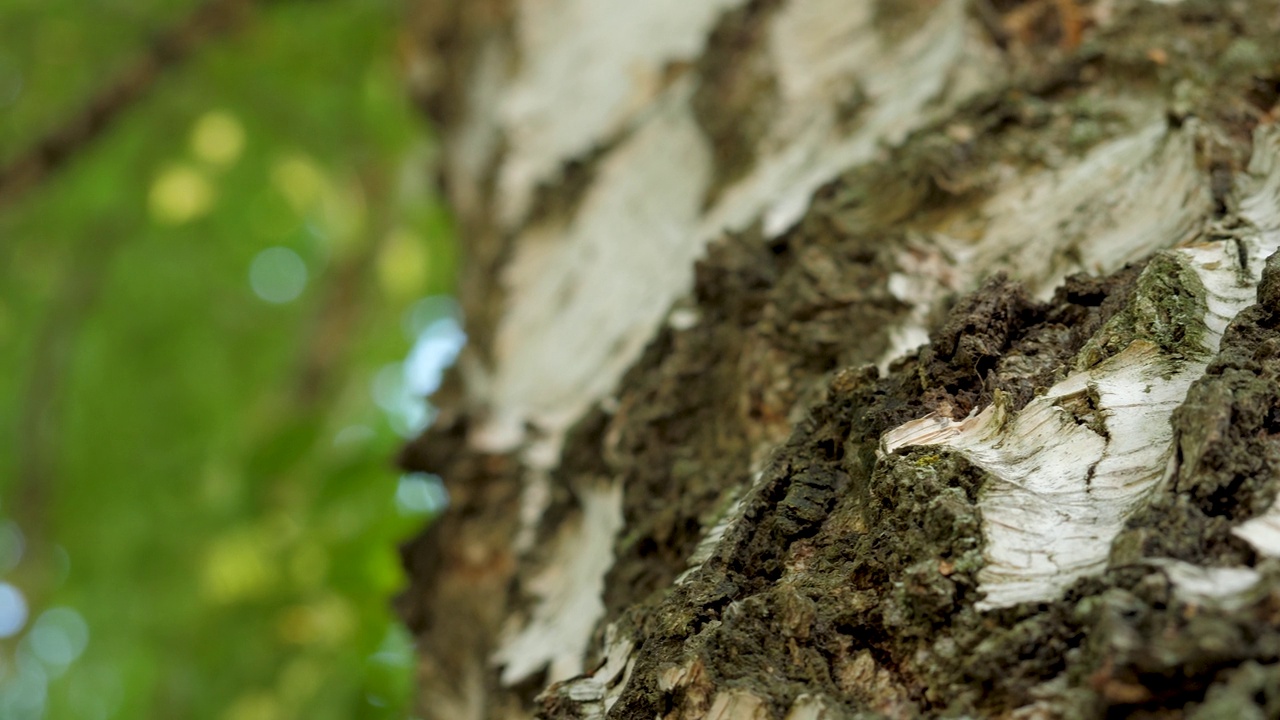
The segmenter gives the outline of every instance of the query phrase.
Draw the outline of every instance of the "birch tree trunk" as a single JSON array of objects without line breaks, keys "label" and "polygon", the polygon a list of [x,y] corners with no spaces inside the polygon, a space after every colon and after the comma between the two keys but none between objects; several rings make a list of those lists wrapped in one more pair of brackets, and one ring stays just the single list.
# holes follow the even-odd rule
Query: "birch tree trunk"
[{"label": "birch tree trunk", "polygon": [[1280,189],[1280,3],[1262,0],[419,0],[412,19],[412,82],[442,135],[442,177],[465,245],[460,290],[472,342],[440,403],[442,419],[403,453],[405,467],[441,474],[453,498],[450,511],[403,552],[413,583],[398,603],[420,640],[422,713],[426,718],[948,718],[1280,717]]}]

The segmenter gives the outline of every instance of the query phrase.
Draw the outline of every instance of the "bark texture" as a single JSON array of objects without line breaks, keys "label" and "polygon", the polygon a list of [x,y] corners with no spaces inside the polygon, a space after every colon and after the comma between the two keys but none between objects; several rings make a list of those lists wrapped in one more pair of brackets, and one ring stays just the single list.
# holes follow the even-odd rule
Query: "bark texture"
[{"label": "bark texture", "polygon": [[456,211],[466,253],[459,287],[472,341],[443,396],[441,421],[402,454],[406,468],[440,473],[452,494],[452,509],[403,551],[412,585],[398,601],[421,646],[422,715],[431,718],[1077,718],[1112,717],[1262,718],[1280,716],[1280,134],[1280,2],[1156,0],[437,0],[419,2],[411,19],[413,87],[442,134],[442,182]]}]

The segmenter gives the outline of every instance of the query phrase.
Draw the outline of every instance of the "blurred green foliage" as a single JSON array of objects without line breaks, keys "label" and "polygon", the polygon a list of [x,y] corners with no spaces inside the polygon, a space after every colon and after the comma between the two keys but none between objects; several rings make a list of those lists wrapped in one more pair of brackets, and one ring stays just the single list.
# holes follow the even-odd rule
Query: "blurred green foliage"
[{"label": "blurred green foliage", "polygon": [[[0,211],[0,580],[23,592],[31,615],[21,629],[0,641],[0,717],[262,720],[407,717],[413,658],[408,635],[392,619],[388,600],[403,583],[394,546],[424,522],[424,504],[395,504],[399,478],[390,464],[400,441],[424,420],[372,399],[376,377],[397,377],[414,335],[449,307],[417,300],[449,291],[453,260],[449,222],[428,188],[431,147],[405,96],[395,57],[398,6],[389,0],[318,0],[262,4],[240,32],[209,46],[172,71],[66,168]],[[154,35],[197,5],[190,0],[8,0],[0,6],[0,163],[12,157],[51,126],[68,118]]]}]

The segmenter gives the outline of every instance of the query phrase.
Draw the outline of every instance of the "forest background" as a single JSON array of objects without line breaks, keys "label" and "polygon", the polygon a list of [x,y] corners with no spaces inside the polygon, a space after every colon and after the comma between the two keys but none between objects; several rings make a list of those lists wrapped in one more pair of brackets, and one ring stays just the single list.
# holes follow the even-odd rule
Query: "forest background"
[{"label": "forest background", "polygon": [[[423,401],[464,339],[450,292],[454,252],[448,220],[430,187],[433,144],[406,94],[397,53],[398,4],[390,0],[249,3],[187,0],[6,0],[0,8],[0,361],[0,718],[172,718],[250,720],[407,717],[413,656],[408,635],[392,616],[388,600],[404,582],[394,547],[445,502],[437,478],[399,474],[391,465],[397,446],[429,422],[432,410]],[[46,138],[95,120],[90,105],[131,82],[137,99],[97,107],[109,121],[91,139],[64,143],[65,163],[17,182],[13,168]],[[212,13],[205,34],[177,32],[199,12]]]}]

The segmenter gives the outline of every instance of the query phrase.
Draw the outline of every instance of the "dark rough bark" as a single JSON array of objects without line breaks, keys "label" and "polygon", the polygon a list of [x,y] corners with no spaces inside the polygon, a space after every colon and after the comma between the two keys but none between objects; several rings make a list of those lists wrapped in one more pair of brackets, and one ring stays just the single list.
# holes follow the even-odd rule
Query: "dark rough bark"
[{"label": "dark rough bark", "polygon": [[[1214,194],[1199,242],[1229,242],[1240,221],[1238,188],[1258,124],[1269,124],[1277,96],[1276,3],[1116,2],[1108,22],[1085,28],[1078,3],[973,2],[1014,69],[1010,79],[820,189],[800,224],[775,237],[757,226],[721,237],[696,266],[692,291],[622,379],[611,401],[598,403],[566,436],[532,550],[514,550],[525,467],[518,451],[488,455],[468,446],[468,428],[484,411],[457,401],[456,415],[406,448],[403,464],[443,475],[455,504],[436,526],[404,549],[413,584],[399,604],[423,645],[424,712],[431,717],[599,717],[626,719],[718,717],[1121,717],[1255,718],[1280,716],[1280,561],[1263,555],[1232,530],[1273,506],[1280,472],[1280,254],[1269,257],[1255,303],[1236,316],[1172,419],[1176,451],[1171,473],[1127,518],[1102,572],[1078,580],[1056,599],[980,609],[985,540],[980,502],[995,480],[957,450],[919,446],[884,453],[883,433],[931,412],[957,420],[998,402],[1014,413],[1070,374],[1099,366],[1137,342],[1148,343],[1173,365],[1205,354],[1204,286],[1179,256],[1161,251],[1107,273],[1070,275],[1046,301],[1015,279],[999,274],[933,309],[929,344],[876,370],[913,308],[889,289],[922,234],[979,209],[994,194],[1001,168],[1039,169],[1134,130],[1120,106],[1127,95],[1162,104],[1170,128],[1202,122],[1196,159]],[[555,561],[549,548],[584,516],[583,494],[611,480],[621,485],[623,525],[602,591],[605,610],[584,669],[590,675],[606,663],[610,638],[628,638],[630,667],[599,679],[613,692],[606,706],[577,679],[530,677],[504,687],[491,660],[503,628],[532,615],[531,569]],[[753,2],[723,15],[691,72],[701,84],[691,103],[713,151],[715,176],[708,202],[752,167],[777,88],[758,55],[763,25],[781,3]],[[505,5],[437,3],[434,10],[463,30],[439,51],[444,73],[429,102],[448,142],[458,123],[476,34],[501,37],[514,21]],[[472,256],[464,272],[464,301],[474,309],[483,358],[504,302],[493,272],[508,258],[508,241],[483,201],[458,203]],[[537,195],[530,223],[571,216],[610,145],[577,159]],[[1258,582],[1220,602],[1181,591],[1174,562],[1256,571]],[[877,21],[888,37],[909,31],[931,4],[879,2]],[[1063,405],[1079,424],[1106,435],[1105,410],[1094,392]],[[855,125],[863,102],[855,85],[844,102]],[[449,37],[446,27],[426,19],[427,36]],[[708,546],[703,540],[718,523],[724,537]]]}]

